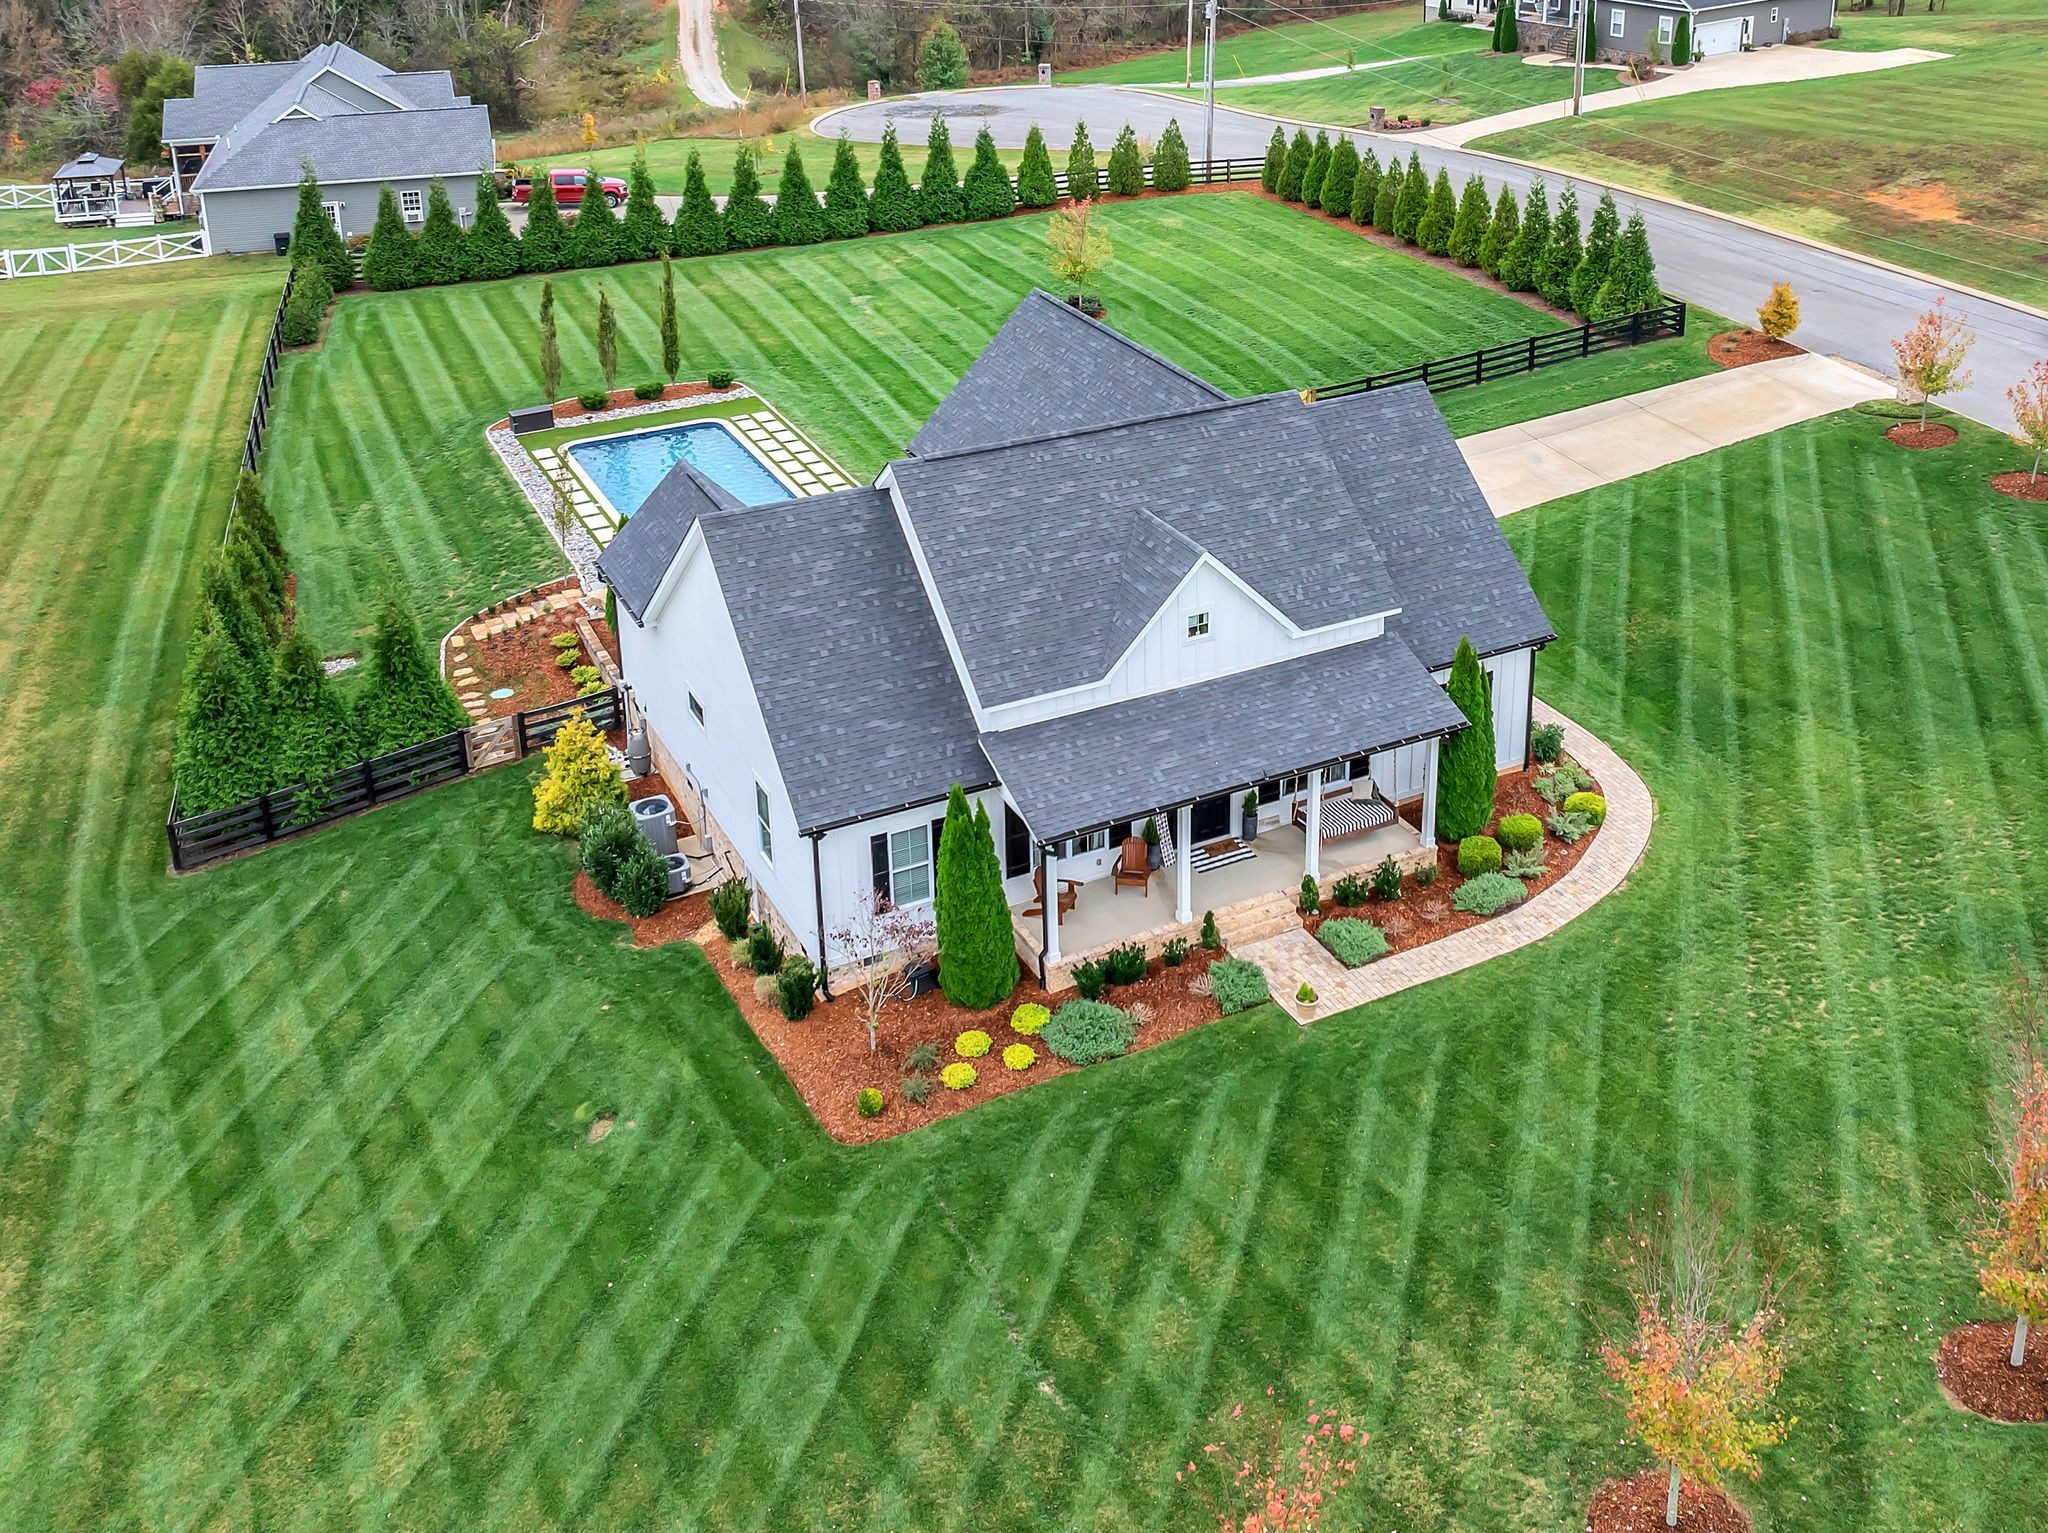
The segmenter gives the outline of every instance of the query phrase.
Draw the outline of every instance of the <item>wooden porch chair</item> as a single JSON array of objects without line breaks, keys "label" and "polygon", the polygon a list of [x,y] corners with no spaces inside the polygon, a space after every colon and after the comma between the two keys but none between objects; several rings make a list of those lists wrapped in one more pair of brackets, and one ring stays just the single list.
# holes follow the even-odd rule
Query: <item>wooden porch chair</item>
[{"label": "wooden porch chair", "polygon": [[1137,887],[1141,892],[1148,891],[1151,872],[1149,865],[1149,846],[1140,836],[1130,836],[1122,842],[1119,860],[1113,871],[1113,893],[1120,893],[1125,886]]},{"label": "wooden porch chair", "polygon": [[[1046,896],[1044,867],[1042,863],[1033,868],[1033,904],[1025,908],[1022,914],[1026,917],[1043,916]],[[1065,915],[1074,909],[1078,896],[1079,880],[1059,879],[1057,920],[1063,921]]]}]

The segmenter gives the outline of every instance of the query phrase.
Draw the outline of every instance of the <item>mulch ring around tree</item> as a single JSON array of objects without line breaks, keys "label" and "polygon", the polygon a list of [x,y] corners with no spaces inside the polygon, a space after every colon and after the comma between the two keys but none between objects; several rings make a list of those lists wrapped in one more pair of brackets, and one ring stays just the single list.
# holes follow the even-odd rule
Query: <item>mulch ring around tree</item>
[{"label": "mulch ring around tree", "polygon": [[1885,432],[1886,439],[1897,445],[1912,450],[1929,450],[1948,446],[1957,441],[1959,434],[1955,428],[1941,423],[1911,421],[1894,425]]},{"label": "mulch ring around tree", "polygon": [[[1667,1528],[1665,1513],[1668,1491],[1668,1469],[1649,1469],[1623,1479],[1607,1481],[1594,1495],[1587,1517],[1587,1533],[1656,1533]],[[1681,1488],[1678,1524],[1679,1533],[1749,1533],[1753,1523],[1748,1513],[1723,1492],[1683,1482]]]},{"label": "mulch ring around tree", "polygon": [[1980,1321],[1957,1328],[1942,1339],[1936,1357],[1936,1372],[1943,1393],[1955,1407],[2007,1424],[2048,1424],[2048,1336],[2030,1335],[2025,1361],[2017,1370],[2009,1362],[2015,1327],[2013,1321]]},{"label": "mulch ring around tree", "polygon": [[1803,348],[1756,330],[1739,329],[1718,333],[1709,340],[1708,349],[1709,358],[1723,368],[1728,369],[1804,354]]},{"label": "mulch ring around tree", "polygon": [[1998,474],[1990,478],[1989,484],[1995,492],[2016,500],[2035,502],[2048,502],[2048,470],[2036,475],[2025,470]]}]

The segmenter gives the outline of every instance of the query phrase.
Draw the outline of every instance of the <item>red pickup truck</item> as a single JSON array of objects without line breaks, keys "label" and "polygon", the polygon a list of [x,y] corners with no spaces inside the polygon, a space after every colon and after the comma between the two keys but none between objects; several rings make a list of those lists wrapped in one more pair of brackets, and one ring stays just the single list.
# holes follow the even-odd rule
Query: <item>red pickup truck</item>
[{"label": "red pickup truck", "polygon": [[[618,209],[627,199],[628,189],[626,181],[611,177],[593,177],[584,169],[558,168],[548,172],[557,206],[576,207],[583,201],[587,187],[594,186],[612,208]],[[530,179],[522,177],[514,180],[512,188],[513,202],[521,204],[529,203],[532,183]]]}]

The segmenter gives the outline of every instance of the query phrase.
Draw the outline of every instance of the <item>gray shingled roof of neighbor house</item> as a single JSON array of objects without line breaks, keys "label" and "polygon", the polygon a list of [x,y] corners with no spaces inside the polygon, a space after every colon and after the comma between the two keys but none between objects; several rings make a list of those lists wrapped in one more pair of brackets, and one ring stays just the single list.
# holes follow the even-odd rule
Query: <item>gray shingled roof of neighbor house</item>
[{"label": "gray shingled roof of neighbor house", "polygon": [[687,463],[678,463],[658,484],[605,548],[598,562],[598,571],[636,623],[643,623],[647,610],[690,530],[700,518],[722,511],[741,509],[738,499]]},{"label": "gray shingled roof of neighbor house", "polygon": [[1461,712],[1398,637],[1386,636],[1155,694],[981,736],[981,746],[1037,839],[1047,841],[1345,758],[1455,731],[1466,723]]},{"label": "gray shingled roof of neighbor house", "polygon": [[995,778],[978,744],[975,724],[886,492],[857,488],[703,518],[704,536],[800,828],[807,832],[942,798],[956,780],[971,789],[994,786]]},{"label": "gray shingled roof of neighbor house", "polygon": [[192,185],[202,192],[291,185],[298,181],[303,164],[310,163],[322,184],[360,183],[435,176],[474,175],[491,164],[493,156],[488,107],[477,105],[347,114],[322,120],[292,119],[267,125],[228,149],[211,155]]},{"label": "gray shingled roof of neighbor house", "polygon": [[911,441],[908,451],[919,457],[1124,422],[1229,398],[1223,392],[1043,291],[1034,289],[1014,310]]},{"label": "gray shingled roof of neighbor house", "polygon": [[[1155,419],[966,453],[904,460],[890,466],[981,704],[992,706],[1100,680],[1147,624],[1200,554],[1206,551],[1303,631],[1389,611],[1403,604],[1308,408],[1292,393],[1198,406]],[[1451,444],[1457,473],[1470,474]]]}]

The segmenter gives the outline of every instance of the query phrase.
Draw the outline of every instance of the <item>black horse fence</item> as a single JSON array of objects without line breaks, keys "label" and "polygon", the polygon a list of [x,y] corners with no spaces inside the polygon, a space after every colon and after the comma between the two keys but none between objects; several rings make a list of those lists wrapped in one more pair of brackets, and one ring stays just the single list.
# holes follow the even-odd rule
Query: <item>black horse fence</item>
[{"label": "black horse fence", "polygon": [[1685,334],[1688,307],[1683,301],[1672,301],[1655,307],[1569,329],[1524,338],[1471,352],[1403,367],[1316,389],[1317,398],[1339,397],[1419,381],[1435,393],[1470,386],[1613,350]]}]

